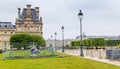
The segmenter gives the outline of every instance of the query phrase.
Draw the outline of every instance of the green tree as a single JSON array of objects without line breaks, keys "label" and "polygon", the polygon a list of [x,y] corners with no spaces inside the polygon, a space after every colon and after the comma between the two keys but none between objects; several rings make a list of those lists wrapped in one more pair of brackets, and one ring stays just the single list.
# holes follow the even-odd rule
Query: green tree
[{"label": "green tree", "polygon": [[[92,47],[91,46],[93,47],[94,46],[98,47],[96,46],[105,46],[106,42],[104,38],[88,38],[90,39],[86,39],[82,41],[82,46]],[[74,40],[76,41],[72,41],[71,44],[73,46],[81,46],[80,43],[80,41],[78,40]]]},{"label": "green tree", "polygon": [[91,41],[93,46],[104,46],[106,43],[105,39],[103,38],[90,38]]},{"label": "green tree", "polygon": [[86,41],[86,45],[84,46],[91,47],[92,45],[92,43],[90,39],[88,39],[84,40]]},{"label": "green tree", "polygon": [[74,40],[76,41],[71,41],[71,45],[74,46],[80,46],[80,41],[78,40]]},{"label": "green tree", "polygon": [[10,39],[10,43],[13,47],[14,48],[21,49],[21,47],[24,47],[25,50],[27,47],[28,46],[30,45],[28,45],[31,39],[31,35],[29,34],[21,33],[23,34],[16,34],[12,35]]},{"label": "green tree", "polygon": [[73,46],[74,46],[74,41],[71,41],[70,45]]},{"label": "green tree", "polygon": [[35,42],[35,44],[39,49],[39,46],[45,47],[46,45],[46,43],[44,39],[41,35],[40,35],[35,34],[31,35],[31,40],[32,38],[31,42]]},{"label": "green tree", "polygon": [[35,44],[38,48],[38,46],[42,46],[42,47],[46,46],[46,44],[44,38],[40,35],[32,35],[24,33],[19,33],[21,34],[16,34],[12,35],[10,39],[10,43],[13,48],[21,49],[23,47],[25,49],[26,49],[32,44],[29,42],[35,42]]},{"label": "green tree", "polygon": [[109,46],[118,46],[120,44],[120,40],[106,40],[106,45]]}]

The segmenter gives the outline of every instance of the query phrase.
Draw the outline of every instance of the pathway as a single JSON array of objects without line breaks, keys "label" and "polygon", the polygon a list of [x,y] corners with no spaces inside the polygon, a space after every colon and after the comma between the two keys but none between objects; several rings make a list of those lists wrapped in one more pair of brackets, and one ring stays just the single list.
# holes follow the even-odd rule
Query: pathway
[{"label": "pathway", "polygon": [[[87,57],[87,54],[84,54],[86,55],[82,58],[85,58],[98,61],[103,62],[110,64],[111,64],[115,65],[120,66],[120,61],[116,60],[112,60],[98,57],[92,57],[88,55]],[[67,49],[67,51],[66,49],[64,53],[76,56],[79,56],[80,55],[79,51],[80,53],[79,49],[75,50],[71,50]],[[61,52],[60,49],[59,52]],[[96,53],[95,51],[94,53]],[[85,52],[85,51],[84,50],[84,52]],[[101,54],[100,53],[100,55],[101,55]]]}]

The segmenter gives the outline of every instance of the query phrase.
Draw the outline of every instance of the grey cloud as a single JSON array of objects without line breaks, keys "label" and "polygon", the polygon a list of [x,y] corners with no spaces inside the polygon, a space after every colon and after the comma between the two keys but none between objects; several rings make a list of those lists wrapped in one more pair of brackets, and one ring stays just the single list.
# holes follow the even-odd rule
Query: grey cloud
[{"label": "grey cloud", "polygon": [[[119,29],[120,15],[120,7],[119,9],[120,3],[119,5],[120,1],[118,0],[0,0],[0,7],[1,11],[0,12],[0,17],[1,15],[0,21],[10,21],[14,23],[15,19],[17,16],[17,8],[19,7],[23,8],[26,7],[26,4],[32,4],[32,7],[39,6],[40,8],[40,16],[44,17],[43,18],[44,26],[43,30],[45,38],[47,39],[57,31],[59,33],[57,37],[60,39],[61,37],[61,32],[60,28],[62,24],[63,25],[65,26],[65,38],[74,38],[79,35],[79,20],[77,16],[78,13],[81,8],[84,14],[83,23],[83,32],[84,32],[88,35],[101,35],[106,34],[114,35],[119,33],[120,31],[117,29]],[[112,32],[114,33],[111,33]]]}]

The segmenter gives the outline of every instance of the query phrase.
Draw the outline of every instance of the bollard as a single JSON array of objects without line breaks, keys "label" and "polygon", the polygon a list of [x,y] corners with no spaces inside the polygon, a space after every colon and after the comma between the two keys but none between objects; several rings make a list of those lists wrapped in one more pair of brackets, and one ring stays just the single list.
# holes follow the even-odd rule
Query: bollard
[{"label": "bollard", "polygon": [[93,57],[92,50],[91,51],[91,57]]},{"label": "bollard", "polygon": [[99,51],[99,59],[103,58],[101,56],[101,51]]}]

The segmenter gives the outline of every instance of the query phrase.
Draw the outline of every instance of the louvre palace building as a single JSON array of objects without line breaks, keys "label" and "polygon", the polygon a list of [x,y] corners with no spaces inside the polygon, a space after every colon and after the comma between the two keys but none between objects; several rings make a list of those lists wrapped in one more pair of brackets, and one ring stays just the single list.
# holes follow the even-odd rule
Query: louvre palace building
[{"label": "louvre palace building", "polygon": [[10,48],[9,40],[11,35],[14,34],[18,33],[22,33],[37,34],[42,35],[43,34],[42,29],[43,28],[42,17],[40,17],[39,12],[39,7],[31,8],[31,5],[27,5],[25,9],[24,7],[21,11],[21,8],[18,8],[18,16],[15,21],[15,25],[14,25],[10,22],[0,22],[0,48],[1,50],[3,46],[8,46],[5,48]]}]

